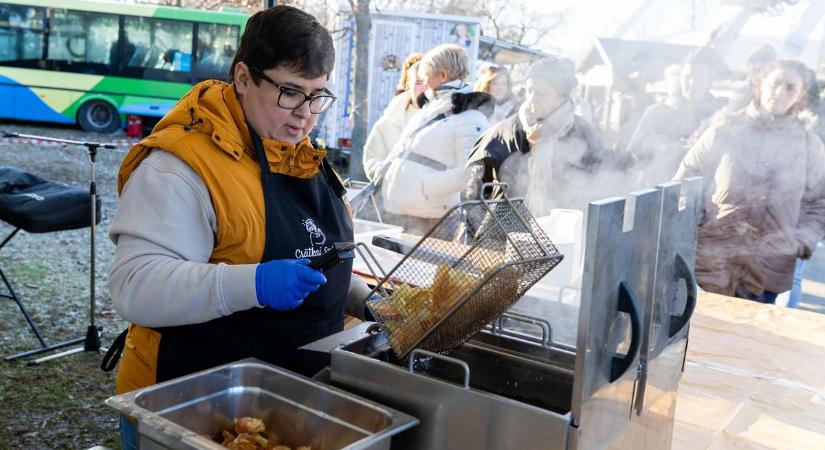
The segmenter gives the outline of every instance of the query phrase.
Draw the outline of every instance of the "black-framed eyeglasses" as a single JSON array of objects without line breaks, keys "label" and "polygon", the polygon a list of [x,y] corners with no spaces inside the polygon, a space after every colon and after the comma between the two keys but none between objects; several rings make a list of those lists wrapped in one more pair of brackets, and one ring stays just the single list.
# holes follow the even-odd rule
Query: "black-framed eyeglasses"
[{"label": "black-framed eyeglasses", "polygon": [[279,90],[277,102],[278,106],[285,109],[293,110],[302,106],[305,102],[309,102],[309,109],[311,114],[320,114],[328,110],[335,101],[338,98],[325,88],[324,94],[314,95],[307,95],[300,90],[283,86],[269,77],[260,70],[256,68],[250,68],[254,73],[272,85]]}]

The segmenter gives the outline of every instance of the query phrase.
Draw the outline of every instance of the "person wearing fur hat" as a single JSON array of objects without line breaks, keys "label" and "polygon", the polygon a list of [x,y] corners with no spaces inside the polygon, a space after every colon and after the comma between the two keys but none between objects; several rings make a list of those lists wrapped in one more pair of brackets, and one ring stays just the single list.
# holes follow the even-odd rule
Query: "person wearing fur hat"
[{"label": "person wearing fur hat", "polygon": [[570,94],[577,84],[573,62],[563,59],[551,59],[539,62],[530,69],[525,86],[525,100],[516,113],[489,129],[476,144],[467,167],[467,185],[463,195],[466,199],[476,199],[482,196],[482,184],[493,180],[508,183],[508,194],[512,197],[524,197],[529,210],[537,217],[549,214],[551,208],[582,208],[595,192],[588,185],[602,161],[607,155],[598,131],[574,113],[575,106]]},{"label": "person wearing fur hat", "polygon": [[696,275],[699,286],[708,291],[773,304],[778,293],[790,289],[797,257],[809,259],[818,241],[825,237],[825,152],[822,142],[812,130],[806,109],[807,82],[805,65],[795,61],[778,61],[763,68],[753,80],[753,99],[747,108],[737,111],[720,113],[683,159],[674,179],[696,176],[704,177],[703,213],[700,223],[696,260]]}]

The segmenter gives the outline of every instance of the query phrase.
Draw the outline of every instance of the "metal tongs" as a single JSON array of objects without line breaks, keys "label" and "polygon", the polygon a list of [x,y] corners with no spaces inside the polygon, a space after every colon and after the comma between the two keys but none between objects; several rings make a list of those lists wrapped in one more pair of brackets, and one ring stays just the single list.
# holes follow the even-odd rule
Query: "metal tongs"
[{"label": "metal tongs", "polygon": [[324,272],[341,263],[345,260],[354,258],[354,250],[356,246],[353,242],[338,242],[333,245],[333,248],[322,255],[312,258],[309,267]]}]

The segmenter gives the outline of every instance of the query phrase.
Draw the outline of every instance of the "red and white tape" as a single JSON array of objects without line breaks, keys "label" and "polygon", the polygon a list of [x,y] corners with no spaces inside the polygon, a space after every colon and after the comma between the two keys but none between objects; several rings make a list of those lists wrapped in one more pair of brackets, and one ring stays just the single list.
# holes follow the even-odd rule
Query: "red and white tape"
[{"label": "red and white tape", "polygon": [[[11,137],[0,137],[0,145],[24,144],[27,145],[50,146],[66,146],[67,144],[33,138]],[[112,143],[120,149],[128,150],[140,141],[137,139],[112,139],[104,141],[107,143]]]}]

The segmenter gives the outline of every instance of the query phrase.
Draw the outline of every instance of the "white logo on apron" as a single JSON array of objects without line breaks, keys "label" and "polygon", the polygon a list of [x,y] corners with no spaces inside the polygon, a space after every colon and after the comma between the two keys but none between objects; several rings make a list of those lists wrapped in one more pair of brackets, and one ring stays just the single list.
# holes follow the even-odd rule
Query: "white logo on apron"
[{"label": "white logo on apron", "polygon": [[321,229],[316,225],[312,219],[305,219],[302,223],[309,235],[310,247],[296,250],[296,258],[310,258],[324,254],[327,251],[332,249],[332,247],[325,247],[326,237]]}]

